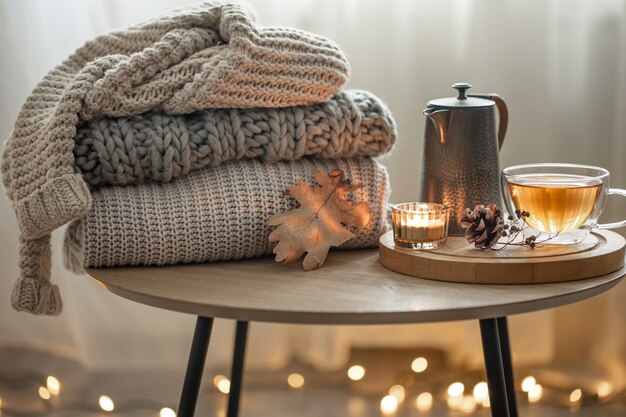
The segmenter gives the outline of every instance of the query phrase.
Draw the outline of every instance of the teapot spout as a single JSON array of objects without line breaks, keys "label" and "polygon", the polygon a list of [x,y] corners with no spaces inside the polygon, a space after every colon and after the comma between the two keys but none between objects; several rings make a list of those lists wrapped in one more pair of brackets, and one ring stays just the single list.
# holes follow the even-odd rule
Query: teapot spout
[{"label": "teapot spout", "polygon": [[450,109],[442,109],[438,110],[429,107],[423,110],[423,114],[429,118],[434,126],[438,137],[441,144],[445,144],[447,135],[447,128],[449,120],[450,113]]}]

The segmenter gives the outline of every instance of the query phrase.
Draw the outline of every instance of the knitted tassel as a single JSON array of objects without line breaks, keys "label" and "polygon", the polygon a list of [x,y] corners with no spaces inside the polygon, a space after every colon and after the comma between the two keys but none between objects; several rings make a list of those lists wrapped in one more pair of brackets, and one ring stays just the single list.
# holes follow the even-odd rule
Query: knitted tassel
[{"label": "knitted tassel", "polygon": [[29,312],[38,315],[58,315],[63,309],[58,287],[49,282],[51,262],[50,236],[46,235],[40,238],[31,240],[20,238],[20,267],[22,274],[15,284],[11,294],[11,304],[16,310]]},{"label": "knitted tassel", "polygon": [[43,283],[37,280],[30,278],[20,278],[15,283],[11,295],[11,301],[13,308],[19,311],[25,311],[37,315],[58,315],[62,309],[62,304],[58,288],[57,286],[49,283]]}]

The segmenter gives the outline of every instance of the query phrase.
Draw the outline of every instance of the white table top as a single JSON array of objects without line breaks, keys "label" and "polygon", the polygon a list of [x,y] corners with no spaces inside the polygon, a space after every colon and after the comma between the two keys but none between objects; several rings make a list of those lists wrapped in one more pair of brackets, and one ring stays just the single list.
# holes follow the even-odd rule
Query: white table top
[{"label": "white table top", "polygon": [[550,284],[507,285],[461,284],[427,280],[406,276],[387,270],[379,264],[377,250],[332,251],[321,269],[304,273],[300,263],[278,264],[270,257],[239,261],[152,267],[87,268],[87,273],[97,279],[111,292],[134,301],[170,310],[206,316],[251,321],[322,324],[377,324],[430,322],[490,318],[551,308],[576,302],[597,295],[615,286],[626,274],[626,267],[605,276],[583,280]]}]

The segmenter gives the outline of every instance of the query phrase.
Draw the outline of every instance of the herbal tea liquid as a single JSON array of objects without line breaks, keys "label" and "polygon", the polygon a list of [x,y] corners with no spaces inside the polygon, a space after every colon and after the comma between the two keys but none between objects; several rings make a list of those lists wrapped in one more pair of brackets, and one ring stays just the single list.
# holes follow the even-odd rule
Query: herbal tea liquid
[{"label": "herbal tea liquid", "polygon": [[[566,232],[574,230],[585,222],[593,210],[601,188],[602,183],[590,184],[590,177],[562,174],[527,174],[516,176],[514,182],[509,181],[508,185],[515,207],[530,213],[530,217],[526,221],[531,227],[542,232],[551,233]],[[554,184],[545,184],[545,181],[554,181]]]}]

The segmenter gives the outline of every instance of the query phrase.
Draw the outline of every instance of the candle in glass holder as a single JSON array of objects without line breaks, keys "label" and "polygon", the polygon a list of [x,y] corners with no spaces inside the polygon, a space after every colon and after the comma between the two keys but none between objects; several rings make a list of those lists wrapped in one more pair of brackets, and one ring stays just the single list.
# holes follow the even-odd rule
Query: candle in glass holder
[{"label": "candle in glass holder", "polygon": [[392,218],[394,237],[394,241],[397,246],[416,249],[431,249],[441,247],[446,242],[448,231],[449,208],[441,204],[431,203],[420,203],[412,202],[399,204],[392,206]]}]

